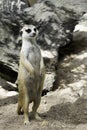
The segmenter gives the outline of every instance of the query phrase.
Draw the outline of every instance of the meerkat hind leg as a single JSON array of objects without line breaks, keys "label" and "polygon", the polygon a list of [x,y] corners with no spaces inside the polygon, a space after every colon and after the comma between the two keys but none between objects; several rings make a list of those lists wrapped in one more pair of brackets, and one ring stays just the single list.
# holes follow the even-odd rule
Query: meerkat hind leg
[{"label": "meerkat hind leg", "polygon": [[27,96],[25,95],[23,107],[24,113],[24,123],[25,125],[29,124],[29,118],[28,113],[29,115],[28,111],[29,105],[29,100]]},{"label": "meerkat hind leg", "polygon": [[38,97],[38,99],[36,99],[33,103],[32,111],[33,117],[34,118],[37,120],[41,120],[41,117],[38,115],[37,110],[40,104],[41,98],[42,97]]},{"label": "meerkat hind leg", "polygon": [[20,103],[18,103],[18,106],[17,111],[18,115],[23,115],[24,113],[23,109]]},{"label": "meerkat hind leg", "polygon": [[18,114],[24,114],[24,123],[25,125],[29,123],[28,111],[29,105],[29,98],[27,92],[26,86],[21,86],[19,87],[23,89],[19,89],[19,95],[18,102],[18,106],[17,110]]},{"label": "meerkat hind leg", "polygon": [[18,115],[20,115],[24,114],[23,107],[22,98],[21,100],[22,97],[20,93],[19,94],[18,100],[18,104],[17,111]]},{"label": "meerkat hind leg", "polygon": [[42,76],[39,84],[38,92],[37,93],[37,97],[35,101],[34,102],[33,106],[32,111],[34,115],[34,118],[38,120],[42,120],[40,116],[38,115],[37,110],[40,104],[41,100],[42,91],[44,82],[44,74],[43,77]]},{"label": "meerkat hind leg", "polygon": [[42,91],[45,77],[45,76],[44,74],[42,78],[41,76],[41,78],[38,91],[37,95],[38,95],[35,101],[34,102],[33,106],[32,111],[34,115],[34,118],[38,120],[42,120],[42,118],[38,115],[37,110],[40,104],[41,100]]}]

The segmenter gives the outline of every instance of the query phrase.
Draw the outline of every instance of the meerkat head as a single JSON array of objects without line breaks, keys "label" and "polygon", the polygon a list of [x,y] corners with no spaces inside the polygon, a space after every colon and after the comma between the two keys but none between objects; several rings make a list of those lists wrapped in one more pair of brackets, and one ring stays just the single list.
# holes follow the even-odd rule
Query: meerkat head
[{"label": "meerkat head", "polygon": [[31,40],[36,38],[38,34],[38,32],[37,28],[33,25],[26,25],[22,28],[21,33],[22,31],[22,36],[23,38],[29,40],[27,39],[31,39]]}]

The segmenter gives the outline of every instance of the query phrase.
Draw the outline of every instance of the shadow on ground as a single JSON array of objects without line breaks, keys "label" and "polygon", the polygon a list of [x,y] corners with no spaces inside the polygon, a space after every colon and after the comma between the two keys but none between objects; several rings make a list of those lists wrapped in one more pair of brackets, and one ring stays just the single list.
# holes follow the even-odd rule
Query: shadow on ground
[{"label": "shadow on ground", "polygon": [[18,98],[17,94],[16,96],[12,96],[4,99],[0,99],[0,107],[3,106],[9,105],[12,104],[16,104],[18,99]]},{"label": "shadow on ground", "polygon": [[41,114],[42,118],[44,118],[46,120],[52,120],[50,121],[54,120],[53,121],[55,120],[66,123],[71,123],[77,125],[75,124],[87,123],[87,99],[79,98],[81,99],[77,100],[74,104],[71,103],[59,104],[51,107],[50,110],[45,113]]}]

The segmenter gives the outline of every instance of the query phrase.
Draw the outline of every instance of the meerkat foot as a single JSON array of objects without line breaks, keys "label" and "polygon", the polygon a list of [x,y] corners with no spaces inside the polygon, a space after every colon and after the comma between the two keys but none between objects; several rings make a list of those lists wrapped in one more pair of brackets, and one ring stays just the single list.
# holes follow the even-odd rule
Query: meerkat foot
[{"label": "meerkat foot", "polygon": [[37,112],[34,117],[35,117],[36,120],[41,121],[42,119],[38,114]]},{"label": "meerkat foot", "polygon": [[24,119],[24,123],[25,125],[29,124],[29,119],[27,115],[26,115]]},{"label": "meerkat foot", "polygon": [[17,111],[18,115],[23,115],[24,113],[24,111],[18,111],[18,113]]},{"label": "meerkat foot", "polygon": [[24,113],[24,112],[21,108],[19,109],[18,107],[17,112],[18,115],[23,115]]},{"label": "meerkat foot", "polygon": [[30,114],[31,119],[35,119],[39,121],[43,119],[37,114],[39,113],[36,113],[36,114],[32,112]]},{"label": "meerkat foot", "polygon": [[29,120],[28,113],[24,113],[24,123],[25,125],[29,124]]},{"label": "meerkat foot", "polygon": [[24,123],[24,125],[28,125],[30,123],[29,120],[25,120]]}]

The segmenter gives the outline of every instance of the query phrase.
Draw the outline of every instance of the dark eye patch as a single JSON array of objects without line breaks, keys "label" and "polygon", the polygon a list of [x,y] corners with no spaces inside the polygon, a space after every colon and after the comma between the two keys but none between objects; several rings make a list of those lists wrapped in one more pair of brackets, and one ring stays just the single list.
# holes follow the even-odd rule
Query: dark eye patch
[{"label": "dark eye patch", "polygon": [[26,29],[25,31],[28,33],[32,32],[31,31],[31,29]]},{"label": "dark eye patch", "polygon": [[35,33],[37,29],[35,27],[34,29]]}]

